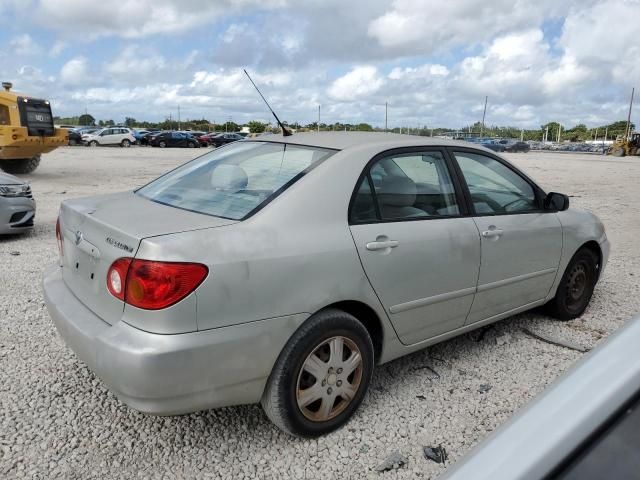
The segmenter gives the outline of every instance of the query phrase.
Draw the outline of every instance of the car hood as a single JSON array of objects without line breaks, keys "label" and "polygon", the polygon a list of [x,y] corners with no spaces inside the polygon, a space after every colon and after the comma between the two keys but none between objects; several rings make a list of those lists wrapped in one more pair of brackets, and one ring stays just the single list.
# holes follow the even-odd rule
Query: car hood
[{"label": "car hood", "polygon": [[14,176],[3,172],[0,172],[0,185],[21,185],[27,183],[16,177]]}]

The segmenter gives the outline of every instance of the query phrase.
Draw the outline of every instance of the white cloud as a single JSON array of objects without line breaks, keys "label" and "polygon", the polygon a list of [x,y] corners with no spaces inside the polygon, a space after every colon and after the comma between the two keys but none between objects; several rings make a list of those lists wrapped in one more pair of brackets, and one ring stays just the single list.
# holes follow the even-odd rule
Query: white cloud
[{"label": "white cloud", "polygon": [[83,57],[76,57],[64,64],[60,72],[60,78],[63,84],[70,86],[76,86],[84,84],[89,80],[88,67],[87,59]]},{"label": "white cloud", "polygon": [[50,50],[49,53],[51,57],[56,57],[60,55],[67,47],[67,42],[61,40],[57,40],[53,45]]},{"label": "white cloud", "polygon": [[372,66],[360,66],[354,68],[349,72],[343,76],[336,79],[329,88],[328,92],[331,97],[337,100],[346,101],[354,100],[374,93],[380,89],[384,83],[384,79],[379,75],[376,67]]},{"label": "white cloud", "polygon": [[12,38],[9,43],[9,47],[12,52],[19,56],[26,56],[39,54],[41,50],[40,48],[31,37],[31,36],[25,33],[16,37]]}]

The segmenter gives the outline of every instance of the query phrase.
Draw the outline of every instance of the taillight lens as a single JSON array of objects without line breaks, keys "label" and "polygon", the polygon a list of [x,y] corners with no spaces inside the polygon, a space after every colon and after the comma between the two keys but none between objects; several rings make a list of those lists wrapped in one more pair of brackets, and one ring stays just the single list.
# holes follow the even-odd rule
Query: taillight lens
[{"label": "taillight lens", "polygon": [[60,218],[58,217],[56,224],[55,231],[57,243],[59,251],[59,254],[61,258],[64,256],[63,241],[63,237],[61,231],[60,222]]},{"label": "taillight lens", "polygon": [[154,310],[166,308],[182,300],[196,289],[202,282],[208,274],[208,269],[205,265],[194,263],[170,262],[163,262],[126,258],[122,258],[115,261],[110,268],[107,277],[107,285],[111,294],[131,305],[141,309]]},{"label": "taillight lens", "polygon": [[123,301],[125,300],[125,290],[127,275],[132,259],[130,258],[120,258],[114,262],[108,270],[107,279],[107,287],[110,293],[117,298]]}]

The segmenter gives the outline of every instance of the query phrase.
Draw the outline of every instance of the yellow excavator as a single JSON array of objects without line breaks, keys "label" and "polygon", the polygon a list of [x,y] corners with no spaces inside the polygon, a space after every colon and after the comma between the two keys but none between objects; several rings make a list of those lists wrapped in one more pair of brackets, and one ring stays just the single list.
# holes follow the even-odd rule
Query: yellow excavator
[{"label": "yellow excavator", "polygon": [[0,168],[9,173],[23,174],[32,172],[39,166],[41,154],[50,152],[56,148],[68,144],[68,130],[54,127],[50,103],[45,100],[33,98],[16,92],[11,91],[12,84],[8,82],[3,82],[0,92]]},{"label": "yellow excavator", "polygon": [[609,150],[609,154],[619,157],[640,155],[640,132],[633,132],[626,136],[619,136]]}]

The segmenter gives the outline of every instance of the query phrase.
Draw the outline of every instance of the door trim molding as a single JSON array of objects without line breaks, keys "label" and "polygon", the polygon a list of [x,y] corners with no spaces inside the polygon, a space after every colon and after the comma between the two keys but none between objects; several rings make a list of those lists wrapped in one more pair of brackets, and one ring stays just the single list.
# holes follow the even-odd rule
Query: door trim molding
[{"label": "door trim molding", "polygon": [[395,305],[389,308],[390,313],[394,314],[421,307],[466,296],[471,295],[476,293],[476,287],[470,287],[464,289],[419,299]]},{"label": "door trim molding", "polygon": [[529,273],[485,284],[458,290],[424,298],[418,299],[403,303],[391,306],[388,312],[395,314],[422,307],[486,291],[538,277],[550,274],[555,274],[557,270],[555,267],[543,270]]},{"label": "door trim molding", "polygon": [[558,268],[550,268],[543,270],[539,271],[508,278],[501,280],[480,285],[478,285],[477,289],[477,293],[478,293],[512,284],[549,274],[555,274]]}]

